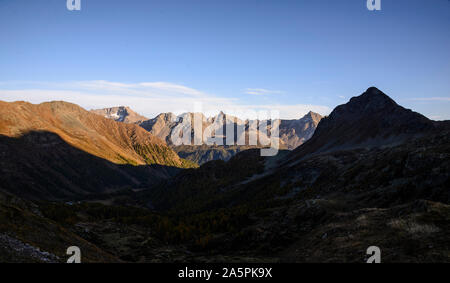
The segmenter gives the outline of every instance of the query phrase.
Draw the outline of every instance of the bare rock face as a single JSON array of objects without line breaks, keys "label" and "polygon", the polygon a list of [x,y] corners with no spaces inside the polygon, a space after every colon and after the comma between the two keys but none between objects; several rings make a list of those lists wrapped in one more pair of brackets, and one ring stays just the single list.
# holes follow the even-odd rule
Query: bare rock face
[{"label": "bare rock face", "polygon": [[172,113],[162,113],[152,119],[149,119],[138,124],[143,128],[148,131],[152,134],[169,143],[170,143],[170,136],[173,129],[180,123],[177,119],[176,115]]},{"label": "bare rock face", "polygon": [[[110,119],[121,122],[137,124],[151,133],[165,141],[170,145],[171,141],[170,137],[174,128],[181,123],[187,117],[193,118],[194,113],[187,113],[177,116],[172,113],[162,113],[152,119],[148,119],[135,112],[128,107],[123,106],[115,107],[94,110],[90,111]],[[286,149],[292,150],[307,141],[313,134],[319,122],[323,118],[319,113],[310,112],[300,119],[286,120],[280,120],[280,145]],[[226,119],[227,123],[245,124],[248,133],[248,121],[243,121],[236,117],[221,112],[217,115],[222,117],[220,118]],[[203,130],[214,122],[217,117],[207,117],[199,113],[201,119],[203,119]]]},{"label": "bare rock face", "polygon": [[[293,120],[281,120],[279,130],[280,148],[292,150],[307,141],[313,134],[319,122],[323,117],[318,113],[310,112],[301,118]],[[247,145],[240,145],[224,146],[220,145],[208,146],[204,145],[200,146],[177,146],[173,147],[181,157],[202,164],[209,161],[218,159],[227,160],[233,156],[238,152],[254,147]],[[177,117],[174,113],[161,113],[155,118],[142,122],[139,125],[154,135],[164,140],[170,145],[172,145],[171,136],[174,129],[185,119],[189,116],[192,120],[194,113],[185,113]],[[229,123],[234,123],[238,125],[245,125],[246,141],[248,141],[249,123],[238,118],[221,112],[215,117],[205,117],[202,113],[197,113],[203,121],[203,131],[215,121],[219,117]],[[224,139],[226,139],[227,134],[225,129]]]},{"label": "bare rock face", "polygon": [[118,106],[120,107],[115,107],[93,110],[90,111],[94,113],[116,121],[121,122],[137,124],[147,120],[149,119],[135,112],[128,107],[126,106]]},{"label": "bare rock face", "polygon": [[281,120],[280,127],[280,136],[281,142],[285,145],[287,149],[292,150],[296,148],[311,138],[314,133],[316,128],[320,121],[323,117],[319,114],[310,111],[310,112],[300,119],[294,120]]},{"label": "bare rock face", "polygon": [[[248,120],[244,121],[236,117],[221,112],[215,117],[207,117],[200,113],[185,113],[178,116],[172,113],[162,113],[151,119],[146,118],[133,111],[128,107],[121,106],[90,111],[92,112],[120,122],[136,124],[143,128],[155,136],[163,140],[170,146],[181,156],[191,161],[201,164],[209,161],[218,159],[227,160],[240,151],[255,147],[256,146],[242,145],[236,145],[226,146],[220,145],[208,146],[204,145],[200,146],[192,145],[174,146],[171,140],[171,137],[174,129],[187,118],[193,119],[194,115],[203,120],[203,131],[212,124],[219,118],[229,123],[234,123],[238,125],[245,125],[246,142],[248,142],[249,124]],[[280,148],[284,149],[293,150],[311,138],[319,122],[323,118],[319,113],[310,112],[300,119],[286,120],[280,120],[279,135],[280,143]],[[224,130],[224,141],[226,138],[226,130]]]},{"label": "bare rock face", "polygon": [[[311,137],[322,117],[321,115],[313,112],[310,112],[300,119],[290,120],[280,120],[280,144],[287,149],[293,149],[302,144]],[[171,143],[170,138],[173,129],[189,114],[192,118],[193,113],[186,113],[178,117],[171,113],[162,113],[154,118],[141,123],[139,125],[154,135],[164,140],[169,144]],[[248,121],[243,121],[236,117],[225,114],[223,112],[218,115],[222,115],[224,120],[226,119],[227,123],[232,122],[238,124],[246,124],[246,130],[248,133]],[[203,130],[215,121],[216,117],[211,117],[207,118],[202,114],[200,114],[202,119],[204,120],[203,125]],[[226,135],[226,129],[225,131],[225,137]]]}]

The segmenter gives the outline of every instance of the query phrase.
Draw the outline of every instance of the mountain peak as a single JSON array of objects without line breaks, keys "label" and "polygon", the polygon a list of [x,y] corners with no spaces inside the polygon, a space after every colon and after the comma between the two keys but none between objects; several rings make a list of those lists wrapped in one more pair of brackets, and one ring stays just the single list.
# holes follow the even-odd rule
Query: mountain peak
[{"label": "mountain peak", "polygon": [[345,104],[337,106],[328,117],[321,120],[312,138],[294,152],[294,156],[304,156],[308,154],[327,151],[357,148],[364,148],[381,147],[395,145],[403,142],[408,139],[420,136],[434,129],[434,123],[422,115],[405,108],[399,105],[387,95],[375,87],[370,87],[361,95],[351,98],[349,102]]},{"label": "mountain peak", "polygon": [[308,112],[308,113],[303,116],[303,118],[310,118],[314,120],[319,120],[323,117],[321,115],[315,112],[311,111]]},{"label": "mountain peak", "polygon": [[392,103],[396,104],[394,100],[393,100],[387,95],[377,88],[375,87],[370,87],[361,95],[355,98],[358,98],[362,100],[364,99],[371,100],[379,100],[379,101],[383,100],[388,101]]},{"label": "mountain peak", "polygon": [[297,121],[300,121],[312,123],[314,124],[314,130],[318,124],[323,117],[319,114],[312,111],[310,111],[301,118]]},{"label": "mountain peak", "polygon": [[139,123],[143,121],[148,120],[147,118],[137,113],[127,106],[118,106],[116,107],[106,108],[94,110],[90,111],[94,113],[116,121],[130,123]]},{"label": "mountain peak", "polygon": [[382,94],[382,90],[381,92],[377,87],[373,86],[372,86],[368,88],[365,93],[381,94]]},{"label": "mountain peak", "polygon": [[154,118],[149,120],[153,120],[157,121],[158,120],[166,122],[173,122],[175,121],[177,117],[174,113],[170,112],[164,112],[166,113],[161,113]]},{"label": "mountain peak", "polygon": [[352,97],[348,103],[339,106],[334,109],[330,115],[331,119],[339,117],[342,115],[346,116],[350,119],[350,115],[369,115],[380,114],[384,113],[388,116],[392,114],[392,112],[396,112],[404,108],[400,106],[392,99],[387,95],[380,90],[375,87],[369,87],[365,92],[358,96]]}]

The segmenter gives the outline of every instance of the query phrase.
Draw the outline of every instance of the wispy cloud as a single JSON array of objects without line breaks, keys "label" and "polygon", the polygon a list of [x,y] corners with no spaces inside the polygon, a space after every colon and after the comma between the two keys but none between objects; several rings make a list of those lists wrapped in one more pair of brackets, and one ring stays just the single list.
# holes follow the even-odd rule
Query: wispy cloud
[{"label": "wispy cloud", "polygon": [[71,84],[75,87],[79,87],[85,89],[97,90],[116,91],[121,91],[128,90],[141,92],[143,91],[155,93],[155,92],[174,93],[195,96],[197,97],[205,95],[201,91],[179,84],[172,83],[168,82],[151,82],[129,83],[112,82],[103,80],[97,80],[95,81],[85,81],[75,82]]},{"label": "wispy cloud", "polygon": [[324,115],[329,114],[331,109],[327,106],[303,104],[275,105],[257,101],[253,104],[245,104],[235,98],[222,97],[180,84],[168,82],[150,82],[128,83],[96,80],[94,81],[50,82],[0,82],[0,100],[11,101],[23,100],[33,103],[39,103],[47,101],[62,100],[77,104],[86,109],[96,109],[122,105],[130,107],[141,114],[151,118],[162,112],[172,112],[178,114],[195,111],[195,105],[202,104],[202,111],[206,113],[231,112],[244,112],[248,110],[258,111],[263,110],[278,110],[282,119],[298,119],[310,111],[317,112]]},{"label": "wispy cloud", "polygon": [[408,100],[417,101],[450,101],[450,97],[430,97],[428,98],[412,98]]},{"label": "wispy cloud", "polygon": [[254,95],[263,95],[274,94],[278,94],[282,93],[282,91],[276,90],[271,90],[260,88],[246,88],[244,91],[244,93]]}]

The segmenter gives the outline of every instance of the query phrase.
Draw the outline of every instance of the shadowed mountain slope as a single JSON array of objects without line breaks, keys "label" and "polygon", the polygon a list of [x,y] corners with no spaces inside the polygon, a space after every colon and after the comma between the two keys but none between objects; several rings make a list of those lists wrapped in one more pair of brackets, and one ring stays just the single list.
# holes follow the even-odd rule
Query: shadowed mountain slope
[{"label": "shadowed mountain slope", "polygon": [[290,159],[295,159],[312,153],[359,148],[368,148],[394,146],[415,138],[421,137],[435,130],[441,123],[430,120],[420,114],[404,108],[400,106],[388,96],[376,88],[372,87],[361,95],[350,99],[348,103],[336,107],[329,116],[321,120],[312,138],[300,147],[293,151]]},{"label": "shadowed mountain slope", "polygon": [[181,168],[193,166],[188,162],[182,159],[161,140],[136,125],[120,123],[89,112],[74,104],[63,102],[52,102],[36,105],[24,102],[5,103],[0,101],[0,189],[13,193],[24,198],[43,199],[77,199],[88,198],[91,194],[109,193],[124,189],[148,187],[174,174],[177,167]]},{"label": "shadowed mountain slope", "polygon": [[[338,184],[340,179],[348,180],[343,186],[360,183],[356,180],[348,181],[349,175],[340,176],[335,173],[349,169],[341,164],[360,166],[372,172],[369,167],[364,166],[364,158],[376,160],[377,156],[382,157],[381,166],[388,166],[390,159],[397,160],[397,155],[402,155],[406,152],[417,153],[416,148],[426,149],[427,143],[435,148],[430,151],[445,151],[445,142],[439,142],[438,136],[442,135],[441,140],[446,140],[449,128],[448,123],[432,121],[419,114],[406,109],[398,105],[390,98],[376,88],[369,88],[363,95],[353,98],[346,104],[336,107],[330,115],[320,121],[319,125],[312,138],[295,150],[282,157],[264,158],[265,171],[257,173],[253,172],[252,181],[242,180],[226,186],[233,190],[224,190],[220,187],[220,183],[212,187],[217,187],[215,198],[220,198],[220,194],[234,202],[245,201],[247,194],[250,199],[256,199],[260,194],[262,200],[266,198],[269,191],[276,192],[278,187],[280,192],[288,192],[292,189],[294,195],[297,190],[302,190],[313,183],[318,184],[320,180],[324,180],[328,192]],[[243,152],[236,155],[242,163],[252,162],[246,160],[250,155]],[[375,185],[384,175],[393,178],[388,172],[384,172],[372,181]],[[296,184],[296,181],[308,183],[291,188],[287,184]],[[445,195],[439,186],[439,199],[446,199]],[[222,169],[208,164],[211,171]],[[445,159],[436,158],[437,165],[442,163]],[[364,172],[359,172],[357,176],[363,176]],[[185,190],[196,190],[192,187]],[[224,195],[236,194],[232,197]],[[436,188],[438,180],[434,181]],[[429,156],[434,160],[436,156]]]},{"label": "shadowed mountain slope", "polygon": [[155,184],[175,174],[179,169],[172,167],[157,165],[138,165],[117,164],[85,152],[67,143],[56,134],[44,131],[33,131],[16,138],[0,135],[0,190],[7,191],[23,198],[29,199],[64,200],[74,200],[88,198],[92,195],[110,193],[125,189],[147,187]]}]

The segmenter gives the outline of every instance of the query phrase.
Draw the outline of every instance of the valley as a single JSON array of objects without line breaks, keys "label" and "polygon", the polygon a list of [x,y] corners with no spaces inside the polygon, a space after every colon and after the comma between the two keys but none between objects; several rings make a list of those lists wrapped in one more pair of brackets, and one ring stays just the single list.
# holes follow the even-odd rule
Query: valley
[{"label": "valley", "polygon": [[275,157],[262,157],[258,147],[186,146],[174,147],[166,140],[175,124],[167,113],[141,123],[141,116],[136,113],[137,120],[109,113],[107,118],[66,102],[54,102],[37,105],[20,102],[10,103],[0,102],[0,166],[0,262],[66,262],[65,248],[76,244],[82,251],[84,262],[366,262],[366,248],[374,245],[382,248],[383,262],[449,262],[450,196],[450,124],[446,121],[437,122],[402,107],[381,91],[373,87],[337,107],[325,118],[310,112],[300,120],[281,121],[280,138],[286,146]]}]

